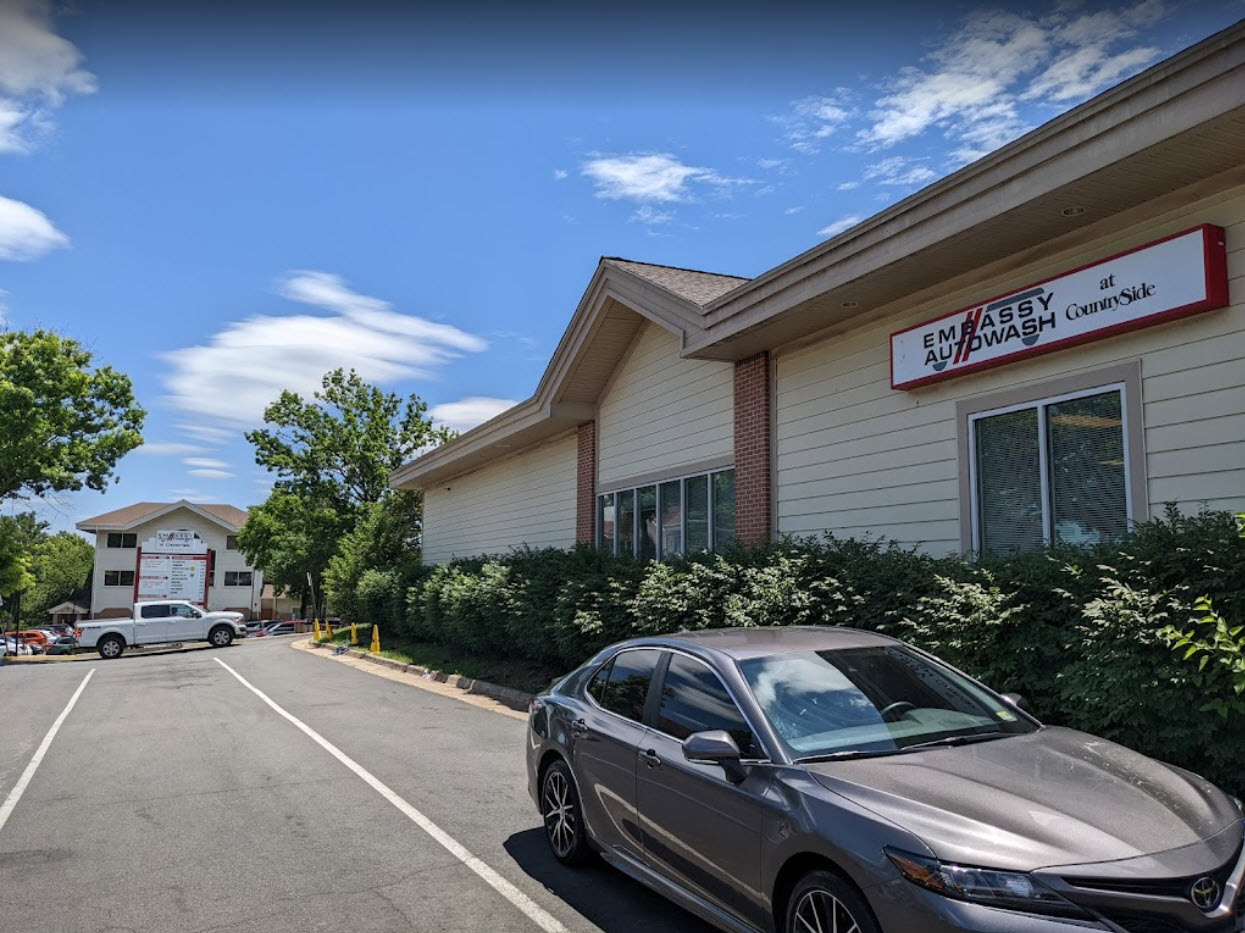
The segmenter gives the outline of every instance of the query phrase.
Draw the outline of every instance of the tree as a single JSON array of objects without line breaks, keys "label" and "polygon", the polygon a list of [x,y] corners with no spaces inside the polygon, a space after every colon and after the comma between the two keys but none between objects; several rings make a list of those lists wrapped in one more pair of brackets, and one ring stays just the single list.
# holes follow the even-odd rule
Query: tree
[{"label": "tree", "polygon": [[[435,427],[427,416],[427,405],[414,394],[404,398],[366,383],[356,372],[339,369],[325,375],[321,389],[309,400],[287,390],[264,412],[266,427],[246,433],[256,450],[256,462],[278,476],[268,501],[250,510],[248,521],[239,535],[239,546],[252,564],[263,571],[268,582],[303,599],[304,608],[311,593],[307,578],[309,572],[317,593],[321,590],[321,578],[341,543],[372,507],[388,500],[390,473],[419,451],[452,438],[451,430]],[[413,492],[400,508],[418,513],[423,500]]]},{"label": "tree", "polygon": [[28,566],[33,580],[22,600],[22,617],[31,624],[45,624],[48,620],[48,610],[75,595],[89,584],[94,561],[94,548],[79,535],[66,531],[45,537],[30,548]]},{"label": "tree", "polygon": [[391,490],[378,502],[365,506],[355,527],[342,538],[336,553],[329,562],[324,575],[324,585],[337,610],[350,619],[360,619],[365,612],[358,598],[359,584],[365,573],[371,570],[395,571],[403,591],[420,566],[420,541],[422,526],[422,497],[417,492]]},{"label": "tree", "polygon": [[46,523],[39,521],[33,513],[20,513],[12,516],[0,516],[0,596],[7,600],[34,584],[34,578],[30,572],[30,554],[32,547],[45,533]]},{"label": "tree", "polygon": [[91,369],[92,354],[74,340],[45,331],[0,333],[0,501],[88,488],[103,491],[112,477],[118,459],[139,445],[146,412],[136,404],[130,378],[107,366]]}]

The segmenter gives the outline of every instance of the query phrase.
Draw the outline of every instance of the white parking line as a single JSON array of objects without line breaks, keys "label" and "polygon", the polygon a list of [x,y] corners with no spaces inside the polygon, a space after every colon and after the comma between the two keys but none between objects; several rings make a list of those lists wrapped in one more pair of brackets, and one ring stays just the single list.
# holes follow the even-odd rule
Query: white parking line
[{"label": "white parking line", "polygon": [[508,900],[546,933],[569,933],[564,925],[445,832],[430,819],[407,802],[386,785],[330,742],[293,715],[286,711],[220,659],[213,659],[277,713],[295,726],[347,767],[449,852]]},{"label": "white parking line", "polygon": [[67,704],[50,728],[27,766],[0,808],[0,831],[2,831],[9,817],[24,793],[57,733],[79,698],[96,669],[92,668],[87,674],[71,697]]}]

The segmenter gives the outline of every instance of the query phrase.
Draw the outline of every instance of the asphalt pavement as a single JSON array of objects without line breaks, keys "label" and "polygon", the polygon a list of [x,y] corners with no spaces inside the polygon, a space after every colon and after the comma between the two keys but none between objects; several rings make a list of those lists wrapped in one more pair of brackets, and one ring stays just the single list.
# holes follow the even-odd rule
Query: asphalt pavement
[{"label": "asphalt pavement", "polygon": [[246,641],[228,649],[85,664],[0,667],[0,809],[4,806],[53,725],[91,670],[88,680],[0,829],[0,933],[259,933],[436,931],[709,933],[705,924],[601,864],[571,871],[550,857],[525,780],[522,721],[456,699],[379,677],[292,647],[283,639]]}]

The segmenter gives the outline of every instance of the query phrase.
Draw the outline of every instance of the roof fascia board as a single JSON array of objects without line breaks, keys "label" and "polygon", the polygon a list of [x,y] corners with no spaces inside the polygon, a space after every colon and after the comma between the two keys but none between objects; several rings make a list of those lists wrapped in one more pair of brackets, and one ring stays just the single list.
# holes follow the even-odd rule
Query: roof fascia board
[{"label": "roof fascia board", "polygon": [[[1080,106],[1057,120],[910,197],[856,227],[779,266],[708,305],[704,330],[689,339],[685,355],[694,355],[807,299],[955,234],[983,218],[997,214],[1124,157],[1234,109],[1245,96],[1245,23],[1229,29],[1170,61]],[[981,204],[982,194],[997,190],[1004,203]]]},{"label": "roof fascia board", "polygon": [[121,523],[113,522],[103,523],[86,520],[75,525],[78,530],[90,532],[128,530],[162,517],[179,508],[185,508],[208,521],[230,531],[238,531],[243,526],[236,526],[184,499],[163,507],[129,522]]}]

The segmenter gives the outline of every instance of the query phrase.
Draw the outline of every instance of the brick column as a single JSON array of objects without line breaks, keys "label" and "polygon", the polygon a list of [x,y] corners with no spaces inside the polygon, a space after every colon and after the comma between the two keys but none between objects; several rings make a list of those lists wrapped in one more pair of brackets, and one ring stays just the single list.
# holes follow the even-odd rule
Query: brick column
[{"label": "brick column", "polygon": [[734,436],[736,535],[738,542],[747,546],[769,543],[772,534],[771,431],[771,391],[768,352],[763,352],[734,364]]},{"label": "brick column", "polygon": [[576,544],[595,544],[596,500],[596,426],[594,421],[580,425],[577,431],[577,493]]}]

